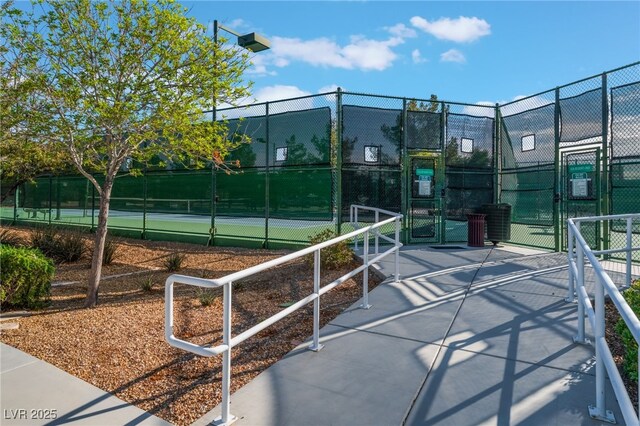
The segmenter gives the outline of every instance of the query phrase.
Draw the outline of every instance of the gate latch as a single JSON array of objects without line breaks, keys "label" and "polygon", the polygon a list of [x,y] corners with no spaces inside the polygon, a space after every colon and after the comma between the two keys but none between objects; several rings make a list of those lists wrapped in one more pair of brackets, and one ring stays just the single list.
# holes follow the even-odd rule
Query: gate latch
[{"label": "gate latch", "polygon": [[553,199],[554,203],[559,203],[561,200],[561,194],[559,193],[555,193]]}]

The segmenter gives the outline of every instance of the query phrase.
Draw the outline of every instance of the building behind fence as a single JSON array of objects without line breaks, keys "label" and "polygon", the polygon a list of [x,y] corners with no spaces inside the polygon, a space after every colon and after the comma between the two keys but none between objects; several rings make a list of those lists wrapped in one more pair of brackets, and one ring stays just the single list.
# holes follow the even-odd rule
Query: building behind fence
[{"label": "building behind fence", "polygon": [[[216,245],[240,245],[272,247],[306,244],[310,237],[327,228],[342,233],[349,230],[349,206],[354,203],[404,213],[403,236],[404,242],[439,244],[467,241],[467,214],[476,212],[486,203],[507,203],[512,205],[511,243],[555,250],[566,249],[566,219],[573,217],[640,212],[640,62],[621,68],[505,104],[487,105],[360,94],[340,91],[216,111],[215,119],[227,121],[230,136],[244,133],[252,140],[230,153],[232,173],[214,169],[190,170],[173,165],[147,170],[136,178],[122,171],[113,189],[109,226],[112,232],[138,237],[195,241]],[[76,176],[45,176],[23,185],[5,198],[0,211],[2,223],[71,225],[95,228],[99,201],[93,187],[84,177]],[[581,231],[592,247],[607,248],[613,239],[625,238],[622,228],[595,227]]]}]

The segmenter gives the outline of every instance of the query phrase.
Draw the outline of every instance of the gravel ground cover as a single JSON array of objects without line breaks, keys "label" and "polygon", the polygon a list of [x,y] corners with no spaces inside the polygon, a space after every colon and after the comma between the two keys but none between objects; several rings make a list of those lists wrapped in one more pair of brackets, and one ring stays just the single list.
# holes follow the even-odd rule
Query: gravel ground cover
[{"label": "gravel ground cover", "polygon": [[[216,278],[285,254],[285,251],[215,248],[186,244],[119,239],[115,263],[104,268],[98,308],[82,309],[90,260],[87,255],[78,263],[58,265],[54,281],[65,284],[53,287],[50,307],[13,320],[19,323],[19,329],[1,331],[0,340],[56,366],[153,414],[178,425],[190,424],[216,406],[221,400],[221,357],[202,358],[171,347],[164,341],[164,282],[170,274],[162,269],[165,258],[176,251],[186,256],[181,274]],[[313,287],[312,268],[303,258],[233,284],[233,335],[243,331],[310,293]],[[232,355],[232,393],[312,335],[312,304],[304,308],[234,348]],[[175,335],[199,344],[219,344],[222,336],[222,290],[218,289],[207,292],[184,285],[175,285]],[[321,297],[321,325],[325,324],[361,297],[362,276],[359,275]],[[337,271],[323,271],[323,286],[359,264],[354,260],[353,264]],[[27,239],[29,230],[10,228]],[[370,273],[370,290],[380,281]],[[106,277],[131,272],[138,274],[110,279]]]}]

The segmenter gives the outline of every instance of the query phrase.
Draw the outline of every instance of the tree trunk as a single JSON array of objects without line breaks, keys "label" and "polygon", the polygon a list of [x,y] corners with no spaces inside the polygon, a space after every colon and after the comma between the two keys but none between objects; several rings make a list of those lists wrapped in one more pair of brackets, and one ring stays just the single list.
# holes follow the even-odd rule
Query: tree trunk
[{"label": "tree trunk", "polygon": [[86,308],[92,308],[96,306],[98,301],[98,293],[101,276],[104,250],[107,233],[107,223],[109,211],[110,198],[113,184],[113,178],[107,177],[102,187],[102,193],[100,199],[98,222],[95,236],[91,269],[87,290],[87,294],[84,306]]}]

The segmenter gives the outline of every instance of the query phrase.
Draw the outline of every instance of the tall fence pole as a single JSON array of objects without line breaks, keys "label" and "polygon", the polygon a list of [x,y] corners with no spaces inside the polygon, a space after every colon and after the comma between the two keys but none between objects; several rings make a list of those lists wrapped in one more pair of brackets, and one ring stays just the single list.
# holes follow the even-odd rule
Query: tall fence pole
[{"label": "tall fence pole", "polygon": [[269,248],[269,226],[270,204],[270,151],[269,120],[269,101],[265,105],[265,140],[266,158],[265,181],[265,233],[264,248]]},{"label": "tall fence pole", "polygon": [[[609,163],[608,142],[609,136],[608,132],[609,128],[609,107],[607,73],[602,74],[602,158],[601,189],[601,193],[607,195],[600,197],[601,215],[609,215],[610,211],[611,193],[609,189],[609,175],[608,177]],[[606,250],[610,248],[609,221],[604,220],[602,230],[603,234],[602,241],[602,249]],[[605,258],[609,258],[608,254]]]},{"label": "tall fence pole", "polygon": [[395,255],[395,282],[400,282],[399,273],[399,260],[400,252],[399,254],[400,248],[400,235],[401,221],[396,217],[395,224],[395,244],[396,248]]},{"label": "tall fence pole", "polygon": [[494,124],[494,151],[493,153],[494,157],[493,161],[494,167],[494,203],[499,203],[501,200],[501,169],[502,165],[501,158],[501,117],[499,103],[496,103],[494,113],[495,117]]},{"label": "tall fence pole", "polygon": [[[400,213],[402,213],[404,218],[408,217],[409,205],[408,189],[407,185],[409,181],[410,171],[410,166],[407,145],[407,132],[403,130],[407,128],[408,115],[407,108],[407,99],[403,97],[402,116],[402,142],[401,151],[402,155],[400,163],[402,168],[400,174],[401,206]],[[403,235],[403,240],[408,242],[408,227],[405,227],[405,235]]]},{"label": "tall fence pole", "polygon": [[143,173],[143,216],[141,236],[142,239],[145,239],[146,228],[147,212],[148,185],[148,179],[146,167]]},{"label": "tall fence pole", "polygon": [[335,166],[335,179],[336,191],[335,196],[336,216],[336,231],[339,236],[342,230],[342,163],[343,161],[342,154],[342,90],[339,86],[336,93],[336,115],[335,132],[336,136],[335,145],[335,159],[336,157]]},{"label": "tall fence pole", "polygon": [[560,89],[556,87],[555,92],[554,125],[554,195],[553,212],[554,234],[554,248],[557,253],[561,250],[561,232],[562,224],[560,218],[560,207],[562,195],[561,185],[560,144],[560,106],[559,102],[560,96]]},{"label": "tall fence pole", "polygon": [[626,255],[626,274],[625,285],[628,289],[631,285],[632,263],[632,250],[633,244],[632,237],[633,221],[632,217],[627,219],[626,240],[626,246],[627,250]]}]

